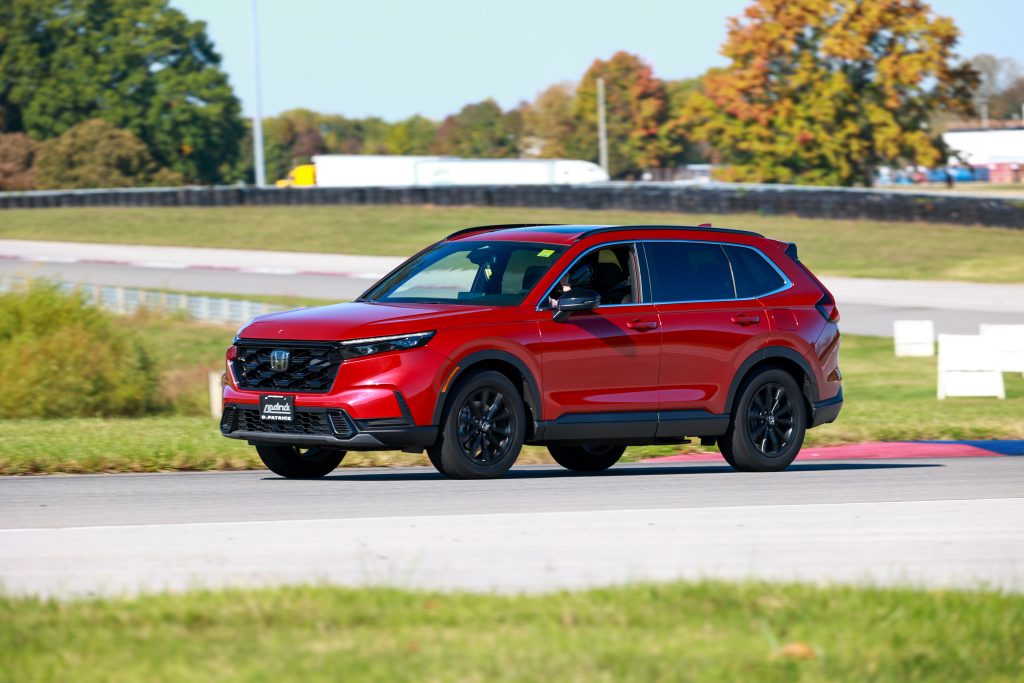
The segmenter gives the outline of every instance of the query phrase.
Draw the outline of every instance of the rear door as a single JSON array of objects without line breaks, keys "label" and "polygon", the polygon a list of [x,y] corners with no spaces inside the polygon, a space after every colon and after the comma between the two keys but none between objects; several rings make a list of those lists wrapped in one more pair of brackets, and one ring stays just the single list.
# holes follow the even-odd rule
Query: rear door
[{"label": "rear door", "polygon": [[686,435],[686,421],[728,414],[727,396],[730,385],[741,363],[767,343],[770,328],[765,311],[757,299],[737,296],[733,265],[727,255],[726,245],[713,242],[674,240],[652,241],[643,244],[653,297],[662,327],[662,354],[659,372],[661,424],[658,436]]}]

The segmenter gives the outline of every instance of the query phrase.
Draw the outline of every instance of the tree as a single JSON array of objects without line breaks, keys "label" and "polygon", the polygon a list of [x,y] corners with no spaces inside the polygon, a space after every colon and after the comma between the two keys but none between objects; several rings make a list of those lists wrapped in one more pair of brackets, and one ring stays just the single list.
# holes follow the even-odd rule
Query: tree
[{"label": "tree", "polygon": [[500,106],[492,99],[464,106],[458,114],[446,118],[439,128],[433,149],[438,153],[463,157],[494,158],[508,158],[517,157],[519,153],[519,139],[522,129],[522,114],[518,111],[503,112]]},{"label": "tree", "polygon": [[34,175],[32,169],[38,145],[22,132],[11,134],[0,134],[0,191],[6,191],[29,190],[34,188]]},{"label": "tree", "polygon": [[940,139],[927,128],[928,117],[936,111],[967,114],[977,77],[971,66],[957,62],[953,50],[959,33],[951,19],[934,15],[922,0],[756,0],[741,18],[732,18],[722,53],[731,61],[726,68],[711,71],[704,77],[704,93],[691,95],[681,122],[696,139],[707,141],[729,166],[724,177],[729,180],[834,185],[870,184],[877,165],[908,162],[930,166],[941,162],[945,155]]},{"label": "tree", "polygon": [[596,161],[598,157],[597,94],[596,78],[603,78],[605,83],[607,128],[610,174],[614,177],[637,174],[646,169],[663,165],[666,151],[660,132],[666,120],[667,97],[664,83],[654,76],[652,68],[638,56],[620,50],[607,61],[596,60],[587,71],[577,89],[573,107],[574,129],[567,142],[566,151],[572,157]]},{"label": "tree", "polygon": [[568,140],[575,128],[576,123],[573,117],[573,109],[575,86],[570,83],[560,83],[551,86],[540,93],[534,101],[526,107],[523,113],[524,145],[536,150],[535,155],[544,158],[565,158],[567,154],[566,148]]},{"label": "tree", "polygon": [[1001,119],[1024,118],[1024,77],[1019,77],[1011,82],[992,99],[990,107],[990,113],[993,118]]},{"label": "tree", "polygon": [[151,185],[165,185],[180,184],[181,178],[168,170],[159,171],[144,144],[130,131],[118,129],[103,119],[92,119],[70,128],[61,135],[42,144],[36,159],[35,170],[36,184],[41,189],[57,189],[107,187],[112,188]]},{"label": "tree", "polygon": [[1015,111],[1007,111],[1002,96],[1004,92],[1011,87],[1014,82],[1020,78],[1020,69],[1016,61],[1011,58],[999,58],[989,54],[979,54],[970,60],[971,65],[978,73],[978,83],[974,93],[976,108],[983,116],[997,119],[1008,118],[1013,114],[1020,114],[1019,109]]},{"label": "tree", "polygon": [[219,66],[220,58],[206,35],[204,23],[189,21],[183,13],[170,7],[167,0],[6,0],[0,4],[0,124],[3,132],[25,132],[37,140],[49,139],[88,119],[101,118],[136,134],[159,166],[169,167],[195,182],[218,182],[238,156],[238,144],[243,134],[239,103]]},{"label": "tree", "polygon": [[391,126],[387,139],[387,145],[388,153],[402,155],[425,155],[429,154],[438,130],[438,123],[417,114]]}]

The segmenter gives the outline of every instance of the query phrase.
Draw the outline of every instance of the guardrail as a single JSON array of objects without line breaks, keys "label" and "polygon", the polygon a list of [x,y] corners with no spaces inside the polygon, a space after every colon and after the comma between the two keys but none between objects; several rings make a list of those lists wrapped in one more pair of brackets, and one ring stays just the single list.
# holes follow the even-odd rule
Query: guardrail
[{"label": "guardrail", "polygon": [[14,192],[0,193],[0,209],[108,206],[369,205],[460,205],[529,208],[565,208],[681,212],[707,214],[746,213],[793,215],[804,217],[913,221],[1024,228],[1024,198],[842,188],[825,188],[781,185],[724,184],[691,185],[615,182],[587,185],[388,187],[328,188],[186,187]]},{"label": "guardrail", "polygon": [[[193,295],[127,287],[59,282],[61,289],[68,292],[79,291],[88,304],[96,305],[116,314],[125,315],[144,309],[173,314],[182,314],[196,321],[225,324],[242,324],[259,315],[284,309],[280,307],[253,301]],[[0,292],[13,291],[25,286],[31,279],[15,277],[0,277]]]}]

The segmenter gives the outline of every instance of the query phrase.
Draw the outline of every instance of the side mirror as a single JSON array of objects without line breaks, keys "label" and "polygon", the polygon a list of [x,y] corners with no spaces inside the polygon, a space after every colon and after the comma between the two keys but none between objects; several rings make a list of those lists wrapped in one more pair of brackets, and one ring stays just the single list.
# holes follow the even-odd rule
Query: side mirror
[{"label": "side mirror", "polygon": [[566,321],[573,312],[586,311],[590,311],[596,309],[599,305],[600,301],[600,297],[598,293],[592,290],[580,288],[576,288],[564,293],[558,300],[556,306],[556,310],[553,316],[553,320],[560,323]]}]

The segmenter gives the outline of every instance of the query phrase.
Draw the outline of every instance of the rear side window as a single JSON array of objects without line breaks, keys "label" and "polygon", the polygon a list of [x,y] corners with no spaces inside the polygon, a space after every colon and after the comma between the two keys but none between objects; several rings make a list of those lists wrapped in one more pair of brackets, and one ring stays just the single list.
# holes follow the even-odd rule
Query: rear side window
[{"label": "rear side window", "polygon": [[754,298],[777,290],[784,286],[785,280],[760,252],[749,248],[734,246],[723,246],[732,264],[738,298]]},{"label": "rear side window", "polygon": [[647,242],[645,247],[650,273],[654,302],[688,302],[726,300],[736,298],[729,262],[721,245],[695,242]]}]

